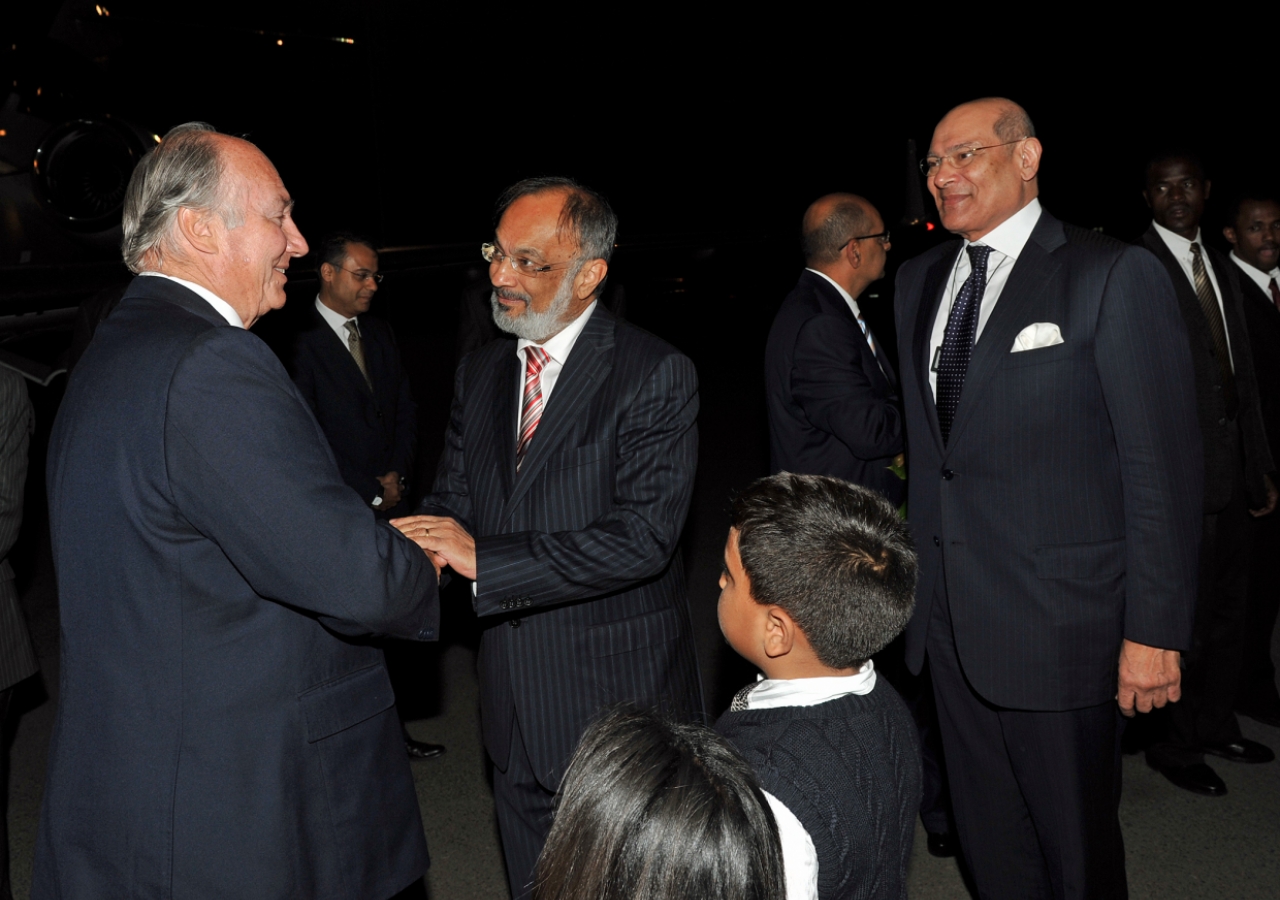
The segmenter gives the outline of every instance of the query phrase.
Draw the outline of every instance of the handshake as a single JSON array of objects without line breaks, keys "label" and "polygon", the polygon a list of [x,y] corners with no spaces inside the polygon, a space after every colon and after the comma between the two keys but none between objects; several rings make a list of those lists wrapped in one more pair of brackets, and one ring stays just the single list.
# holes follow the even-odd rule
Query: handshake
[{"label": "handshake", "polygon": [[391,519],[390,524],[423,549],[438,573],[448,565],[459,575],[474,581],[476,577],[476,555],[474,538],[452,518],[423,515]]}]

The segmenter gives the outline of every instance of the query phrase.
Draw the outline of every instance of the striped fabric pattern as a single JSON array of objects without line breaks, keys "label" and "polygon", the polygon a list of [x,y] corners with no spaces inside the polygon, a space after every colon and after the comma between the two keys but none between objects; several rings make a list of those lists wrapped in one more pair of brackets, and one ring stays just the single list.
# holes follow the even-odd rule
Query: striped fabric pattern
[{"label": "striped fabric pattern", "polygon": [[516,451],[516,469],[519,470],[532,438],[541,418],[543,406],[543,396],[541,384],[541,374],[549,358],[547,352],[540,347],[528,346],[525,351],[527,361],[522,402],[520,425],[520,434]]}]

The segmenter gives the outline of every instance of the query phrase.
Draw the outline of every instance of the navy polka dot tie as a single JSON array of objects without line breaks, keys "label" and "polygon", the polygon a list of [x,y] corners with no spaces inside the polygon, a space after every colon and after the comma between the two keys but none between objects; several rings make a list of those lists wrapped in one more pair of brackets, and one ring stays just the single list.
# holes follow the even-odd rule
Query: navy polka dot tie
[{"label": "navy polka dot tie", "polygon": [[955,297],[944,333],[936,380],[936,404],[942,439],[947,443],[974,345],[981,304],[986,282],[987,263],[991,248],[983,245],[970,244],[967,249],[971,265],[971,272]]}]

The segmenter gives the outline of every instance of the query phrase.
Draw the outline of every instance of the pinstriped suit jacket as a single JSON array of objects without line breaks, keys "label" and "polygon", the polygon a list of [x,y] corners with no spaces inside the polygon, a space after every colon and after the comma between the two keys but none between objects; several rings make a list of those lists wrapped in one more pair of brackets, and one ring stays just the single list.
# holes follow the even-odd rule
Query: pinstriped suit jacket
[{"label": "pinstriped suit jacket", "polygon": [[[907,631],[908,664],[920,671],[935,591],[947,591],[959,657],[973,689],[998,706],[1034,710],[1063,710],[1099,704],[1114,698],[1121,638],[1159,647],[1185,649],[1189,641],[1196,593],[1202,470],[1191,356],[1169,275],[1149,252],[1064,224],[1044,212],[1019,257],[973,352],[947,446],[942,443],[928,373],[928,340],[960,242],[949,242],[903,265],[897,279],[897,322],[908,439],[908,508],[921,562],[916,611]],[[1032,323],[1056,323],[1064,343],[1011,354],[1018,332]]]},{"label": "pinstriped suit jacket", "polygon": [[458,369],[447,443],[432,492],[419,512],[456,517],[476,539],[478,572],[475,610],[486,626],[480,652],[483,733],[489,755],[505,767],[514,712],[542,785],[554,791],[585,726],[603,707],[621,702],[659,705],[685,718],[701,716],[701,699],[678,542],[690,501],[697,459],[697,378],[692,362],[667,344],[597,307],[575,344],[546,407],[519,474],[514,467],[518,384],[521,368],[511,340],[494,341],[465,358]]},{"label": "pinstriped suit jacket", "polygon": [[3,691],[33,674],[38,667],[14,584],[14,573],[7,556],[17,538],[22,519],[25,481],[28,467],[28,449],[32,423],[32,412],[24,377],[9,369],[0,369],[0,687]]}]

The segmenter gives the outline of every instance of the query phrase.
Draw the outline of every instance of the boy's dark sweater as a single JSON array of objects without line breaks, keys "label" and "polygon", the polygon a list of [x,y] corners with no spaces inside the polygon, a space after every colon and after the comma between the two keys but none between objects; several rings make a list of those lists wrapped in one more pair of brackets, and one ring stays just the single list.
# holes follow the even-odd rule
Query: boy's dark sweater
[{"label": "boy's dark sweater", "polygon": [[906,897],[906,873],[921,796],[921,762],[915,725],[903,702],[886,680],[879,678],[871,694],[847,695],[816,705],[725,712],[716,723],[716,730],[729,739],[757,771],[764,789],[779,799],[801,821],[813,842],[818,862],[818,895],[821,900],[879,898],[898,900]]}]

